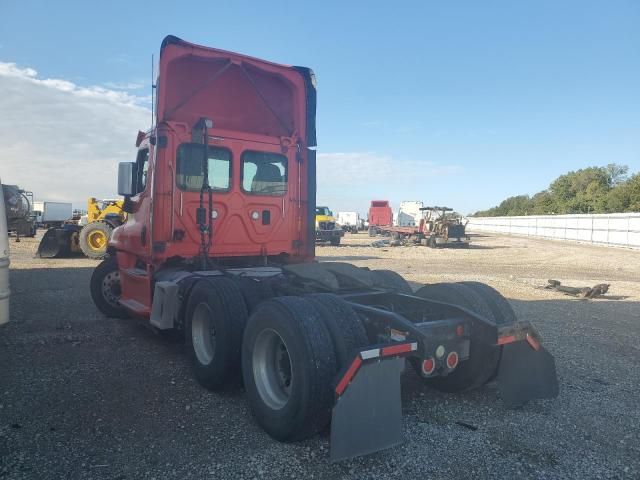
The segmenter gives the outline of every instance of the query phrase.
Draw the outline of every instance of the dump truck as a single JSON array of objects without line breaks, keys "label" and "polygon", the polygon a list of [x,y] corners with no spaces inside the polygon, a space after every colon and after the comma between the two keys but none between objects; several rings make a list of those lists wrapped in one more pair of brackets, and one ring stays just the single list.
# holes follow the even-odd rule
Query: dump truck
[{"label": "dump truck", "polygon": [[9,276],[9,266],[10,262],[9,255],[9,249],[8,232],[4,196],[2,183],[0,181],[0,325],[8,323],[10,319],[9,303],[10,299]]},{"label": "dump truck", "polygon": [[48,229],[45,233],[38,247],[37,255],[43,258],[58,258],[75,255],[81,253],[90,258],[101,259],[106,256],[108,241],[114,229],[126,221],[126,214],[123,209],[124,201],[112,199],[97,199],[92,197],[87,200],[87,213],[81,216],[78,223],[66,222],[61,226]]},{"label": "dump truck", "polygon": [[431,386],[450,393],[479,388],[496,377],[502,403],[517,407],[530,400],[558,395],[554,358],[542,345],[540,336],[529,322],[517,319],[507,300],[489,286],[474,282],[428,284],[414,290],[404,278],[391,270],[372,270],[341,262],[318,262],[315,257],[316,175],[316,80],[312,69],[277,64],[244,55],[193,44],[168,35],[160,47],[155,126],[137,136],[135,161],[118,165],[118,193],[124,197],[128,220],[112,232],[107,257],[93,270],[89,290],[97,308],[108,317],[124,317],[146,322],[152,328],[184,336],[194,376],[203,387],[216,391],[241,376],[254,420],[276,440],[287,442],[308,438],[330,426],[330,460],[337,461],[390,447],[403,441],[400,376],[407,363]]},{"label": "dump truck", "polygon": [[393,226],[394,220],[394,216],[389,201],[385,200],[372,200],[370,206],[368,214],[368,228],[369,236],[377,236],[380,232],[380,227]]},{"label": "dump truck", "polygon": [[344,235],[344,231],[337,223],[332,211],[327,206],[318,206],[316,209],[315,221],[316,231],[316,242],[327,242],[334,246],[339,246],[341,239]]}]

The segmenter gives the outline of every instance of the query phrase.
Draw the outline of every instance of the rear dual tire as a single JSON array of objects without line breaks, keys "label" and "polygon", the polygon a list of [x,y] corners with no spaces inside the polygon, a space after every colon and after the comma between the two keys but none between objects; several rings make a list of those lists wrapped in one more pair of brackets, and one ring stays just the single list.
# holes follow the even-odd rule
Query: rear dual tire
[{"label": "rear dual tire", "polygon": [[276,439],[282,441],[295,441],[314,435],[329,425],[334,398],[332,386],[337,373],[352,361],[358,350],[368,343],[365,331],[356,313],[342,299],[330,294],[316,294],[303,297],[278,297],[262,303],[251,316],[244,334],[242,352],[242,371],[249,404],[256,420],[266,432]]},{"label": "rear dual tire", "polygon": [[280,297],[262,303],[251,316],[244,335],[242,351],[242,372],[248,400],[255,419],[271,436],[280,441],[294,441],[314,435],[329,423],[333,398],[330,386],[336,371],[336,359],[331,337],[323,323],[320,314],[310,301],[297,297]]},{"label": "rear dual tire", "polygon": [[[515,322],[515,315],[507,300],[496,291],[487,285],[476,282],[465,282],[461,283],[442,283],[425,285],[416,292],[417,296],[428,299],[458,305],[483,317],[497,325],[502,325]],[[494,376],[498,366],[501,354],[501,347],[493,345],[491,339],[483,337],[481,331],[472,332],[469,359],[461,362],[453,372],[445,377],[436,377],[424,379],[429,385],[441,391],[452,393],[472,390],[478,388],[491,380]],[[420,374],[420,367],[413,361],[413,365]]]}]

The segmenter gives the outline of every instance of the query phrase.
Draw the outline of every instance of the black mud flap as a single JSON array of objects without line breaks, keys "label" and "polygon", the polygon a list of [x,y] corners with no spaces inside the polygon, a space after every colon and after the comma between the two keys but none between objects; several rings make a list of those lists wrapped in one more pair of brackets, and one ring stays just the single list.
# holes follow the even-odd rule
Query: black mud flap
[{"label": "black mud flap", "polygon": [[518,341],[503,346],[503,349],[497,376],[499,392],[505,405],[510,408],[517,408],[522,406],[527,402],[534,399],[553,398],[558,397],[559,389],[554,358],[545,348],[537,344],[538,350],[534,349],[527,341]]},{"label": "black mud flap", "polygon": [[400,376],[404,368],[405,358],[392,357],[358,364],[357,373],[350,382],[348,388],[338,397],[332,412],[330,461],[334,462],[371,453],[397,445],[403,441],[402,414],[400,388]]}]

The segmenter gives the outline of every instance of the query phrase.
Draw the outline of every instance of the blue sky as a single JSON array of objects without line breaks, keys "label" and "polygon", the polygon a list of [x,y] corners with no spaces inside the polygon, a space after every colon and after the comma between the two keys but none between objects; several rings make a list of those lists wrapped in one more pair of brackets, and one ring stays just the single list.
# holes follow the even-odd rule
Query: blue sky
[{"label": "blue sky", "polygon": [[[10,63],[30,78],[71,82],[76,90],[85,88],[121,94],[125,104],[136,104],[136,120],[144,119],[144,97],[149,95],[151,53],[157,54],[161,38],[170,33],[194,42],[249,54],[282,63],[310,66],[316,71],[319,89],[318,130],[320,161],[319,200],[337,210],[355,209],[364,213],[370,199],[415,200],[450,205],[465,213],[492,206],[509,195],[538,192],[558,175],[572,169],[615,162],[640,169],[640,1],[604,1],[298,2],[99,2],[57,2],[0,0],[0,62]],[[123,145],[103,158],[92,152],[92,168],[120,155],[133,156],[133,148],[122,126],[114,126],[110,105],[98,140],[94,134],[73,146],[77,134],[64,140],[67,147],[81,152],[94,151],[93,140],[106,149],[105,138]],[[38,145],[43,136],[63,137],[63,122],[57,133],[26,138],[3,153],[0,145],[0,175],[10,184],[8,176],[29,182],[15,169],[17,152],[34,152],[45,160],[51,151],[64,152],[65,146],[46,143],[47,152]],[[30,112],[54,124],[61,118],[82,118],[81,113],[55,113],[66,104],[62,97],[45,112],[34,112],[27,104],[38,94],[32,80],[28,91],[13,100],[10,111],[21,120]],[[63,182],[53,185],[35,183],[40,191],[35,196],[77,200]],[[108,196],[114,185],[85,185]],[[9,142],[18,142],[25,129],[10,132]],[[19,92],[18,74],[12,76],[11,91]],[[4,131],[17,123],[4,119]],[[78,155],[77,172],[83,172],[82,158]],[[84,115],[92,110],[83,103]],[[87,176],[78,174],[80,185]],[[39,89],[52,87],[40,82]]]}]

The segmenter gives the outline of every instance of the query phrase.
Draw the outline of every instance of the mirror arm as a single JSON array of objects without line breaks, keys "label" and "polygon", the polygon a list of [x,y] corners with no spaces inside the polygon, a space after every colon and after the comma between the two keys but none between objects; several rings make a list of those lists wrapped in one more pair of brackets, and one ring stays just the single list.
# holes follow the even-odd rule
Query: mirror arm
[{"label": "mirror arm", "polygon": [[126,213],[133,213],[133,208],[134,204],[131,200],[131,196],[127,194],[124,198],[122,210]]}]

